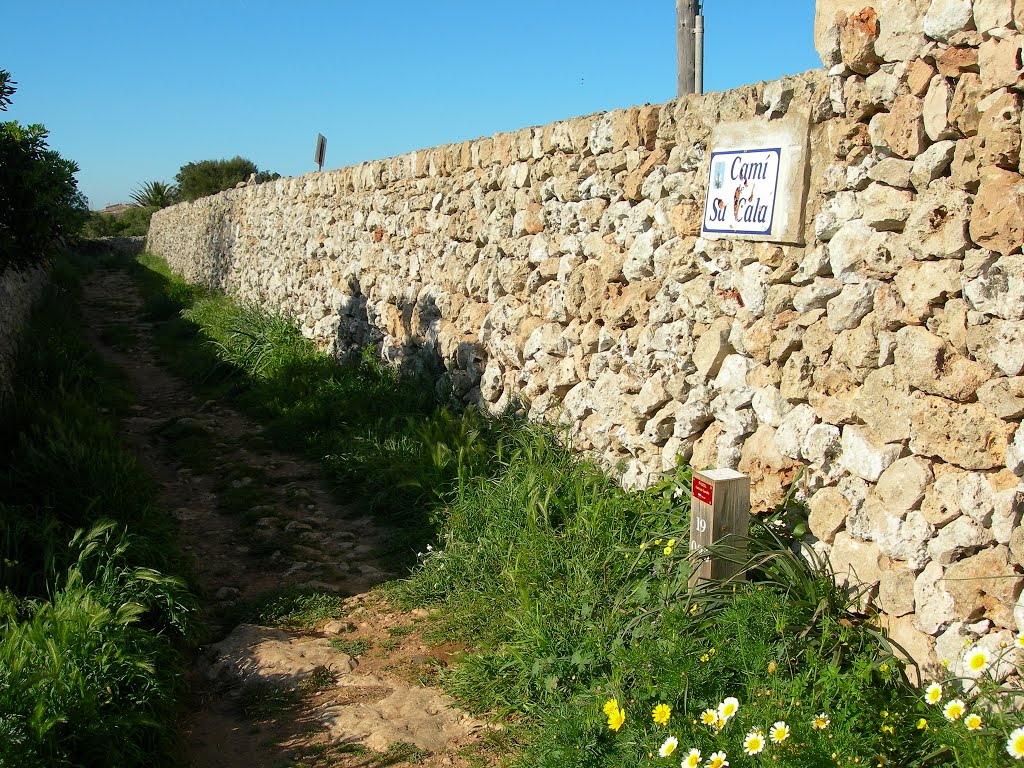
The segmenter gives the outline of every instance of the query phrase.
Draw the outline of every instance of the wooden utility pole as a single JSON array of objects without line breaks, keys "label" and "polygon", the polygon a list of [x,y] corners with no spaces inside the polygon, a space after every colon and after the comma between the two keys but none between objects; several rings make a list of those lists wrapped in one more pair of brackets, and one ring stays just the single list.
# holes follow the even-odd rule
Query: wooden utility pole
[{"label": "wooden utility pole", "polygon": [[695,35],[696,21],[700,5],[699,0],[676,0],[677,22],[677,98],[695,93],[696,39]]}]

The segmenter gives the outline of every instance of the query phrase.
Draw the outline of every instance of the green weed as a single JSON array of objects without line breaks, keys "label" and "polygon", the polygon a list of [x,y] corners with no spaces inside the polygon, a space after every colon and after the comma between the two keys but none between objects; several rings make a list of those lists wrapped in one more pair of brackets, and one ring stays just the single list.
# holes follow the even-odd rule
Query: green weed
[{"label": "green weed", "polygon": [[241,601],[232,608],[231,619],[236,623],[247,623],[287,629],[310,629],[323,622],[344,615],[343,598],[328,593],[303,591],[292,588],[282,588],[253,600]]},{"label": "green weed", "polygon": [[372,647],[372,643],[368,640],[364,638],[354,639],[334,638],[330,640],[330,645],[335,649],[350,656],[356,657],[364,654]]}]

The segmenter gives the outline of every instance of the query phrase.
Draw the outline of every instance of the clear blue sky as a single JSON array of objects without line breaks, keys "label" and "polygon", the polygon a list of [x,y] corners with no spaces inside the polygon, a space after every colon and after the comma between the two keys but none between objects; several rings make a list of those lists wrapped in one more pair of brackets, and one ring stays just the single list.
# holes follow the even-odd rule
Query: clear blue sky
[{"label": "clear blue sky", "polygon": [[[9,69],[19,89],[5,118],[46,124],[51,146],[80,165],[79,186],[94,208],[125,201],[142,181],[170,181],[185,162],[243,155],[260,167],[293,176],[316,169],[312,159],[317,131],[328,137],[326,167],[332,168],[603,110],[667,101],[675,97],[675,0],[375,0],[166,0],[162,1],[4,0],[0,68]],[[822,66],[813,49],[814,0],[706,0],[706,90],[721,90]]]}]

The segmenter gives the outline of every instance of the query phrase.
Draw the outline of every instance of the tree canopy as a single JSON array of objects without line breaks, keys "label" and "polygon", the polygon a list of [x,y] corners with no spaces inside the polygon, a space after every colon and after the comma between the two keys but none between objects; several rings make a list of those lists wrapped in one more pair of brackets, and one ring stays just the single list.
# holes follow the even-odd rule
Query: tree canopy
[{"label": "tree canopy", "polygon": [[280,178],[279,174],[259,170],[254,162],[240,156],[225,160],[207,160],[189,163],[181,168],[175,178],[180,199],[190,201],[234,187],[237,183],[245,181],[254,173],[258,182]]},{"label": "tree canopy", "polygon": [[[23,126],[16,121],[0,122],[0,271],[9,267],[24,269],[43,263],[53,250],[75,237],[88,214],[87,202],[78,189],[74,175],[79,169],[75,163],[62,157],[47,146],[48,133],[44,126],[36,124]],[[15,90],[8,71],[0,70],[0,108],[6,109]]]}]

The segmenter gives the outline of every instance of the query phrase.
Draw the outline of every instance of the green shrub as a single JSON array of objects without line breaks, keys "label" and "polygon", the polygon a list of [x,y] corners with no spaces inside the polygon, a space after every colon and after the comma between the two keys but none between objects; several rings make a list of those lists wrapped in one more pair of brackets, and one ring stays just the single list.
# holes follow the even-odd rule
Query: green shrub
[{"label": "green shrub", "polygon": [[[49,148],[47,143],[48,133],[43,125],[23,126],[14,121],[0,123],[0,272],[7,268],[24,269],[44,263],[55,248],[61,247],[76,236],[87,214],[87,203],[79,192],[74,175],[78,170],[77,165]],[[0,70],[0,101],[6,107],[14,90],[7,71]]]},{"label": "green shrub", "polygon": [[90,212],[81,229],[81,236],[86,238],[146,236],[152,215],[159,208],[152,206],[146,207],[131,207],[118,214],[110,214],[98,212]]},{"label": "green shrub", "polygon": [[232,188],[237,184],[248,180],[255,173],[257,182],[261,182],[279,178],[279,174],[267,171],[260,171],[252,161],[239,156],[230,159],[210,160],[189,163],[181,167],[175,178],[178,190],[178,197],[185,201],[191,201]]}]

